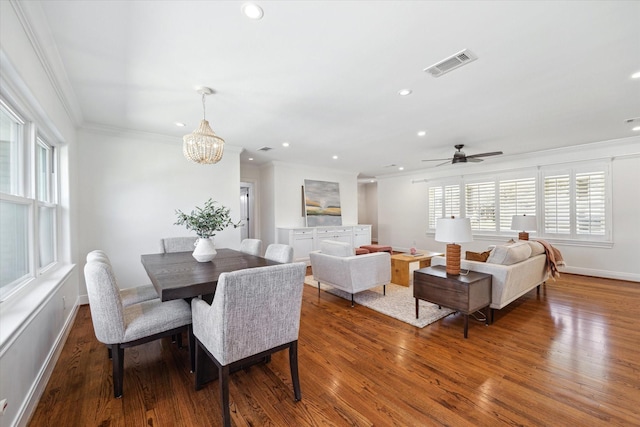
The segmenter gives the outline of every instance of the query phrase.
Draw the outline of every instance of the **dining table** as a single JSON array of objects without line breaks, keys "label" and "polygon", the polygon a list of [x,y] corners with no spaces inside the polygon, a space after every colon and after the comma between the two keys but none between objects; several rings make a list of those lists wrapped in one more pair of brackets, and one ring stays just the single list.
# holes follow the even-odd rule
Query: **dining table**
[{"label": "dining table", "polygon": [[208,262],[198,262],[192,255],[192,251],[184,252],[149,254],[141,254],[141,261],[162,302],[176,299],[189,299],[200,296],[210,303],[214,296],[218,280],[222,273],[235,271],[250,268],[278,265],[279,263],[268,259],[227,248],[216,249],[217,253],[213,260]]}]

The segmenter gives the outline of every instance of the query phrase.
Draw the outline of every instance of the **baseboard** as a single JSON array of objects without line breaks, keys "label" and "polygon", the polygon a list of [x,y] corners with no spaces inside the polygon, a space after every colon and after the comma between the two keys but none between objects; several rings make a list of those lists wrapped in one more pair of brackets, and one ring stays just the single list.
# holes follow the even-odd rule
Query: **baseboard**
[{"label": "baseboard", "polygon": [[79,306],[79,300],[77,300],[54,345],[28,394],[24,404],[16,417],[16,427],[26,427],[31,419],[44,392],[68,337],[76,318]]},{"label": "baseboard", "polygon": [[596,277],[604,278],[627,281],[640,282],[640,274],[636,274],[630,273],[586,268],[576,267],[570,267],[569,266],[560,268],[560,273],[564,273],[573,274]]}]

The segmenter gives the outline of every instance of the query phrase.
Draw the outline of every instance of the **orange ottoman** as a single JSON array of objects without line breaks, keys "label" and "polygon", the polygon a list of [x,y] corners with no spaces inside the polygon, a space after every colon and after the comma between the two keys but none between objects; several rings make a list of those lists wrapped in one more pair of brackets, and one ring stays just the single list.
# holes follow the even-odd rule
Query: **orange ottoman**
[{"label": "orange ottoman", "polygon": [[392,247],[390,246],[373,244],[371,245],[364,245],[359,247],[362,249],[366,249],[370,252],[387,252],[392,253]]},{"label": "orange ottoman", "polygon": [[367,249],[363,248],[355,248],[355,254],[357,255],[361,255],[370,253],[371,252]]}]

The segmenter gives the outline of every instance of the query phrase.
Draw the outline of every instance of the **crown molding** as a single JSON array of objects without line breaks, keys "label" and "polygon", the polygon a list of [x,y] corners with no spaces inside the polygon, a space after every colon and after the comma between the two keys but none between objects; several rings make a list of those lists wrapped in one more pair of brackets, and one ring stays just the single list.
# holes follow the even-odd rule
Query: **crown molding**
[{"label": "crown molding", "polygon": [[39,2],[9,0],[24,30],[35,53],[57,96],[71,121],[78,127],[83,123],[83,116],[77,98],[69,80],[45,15]]}]

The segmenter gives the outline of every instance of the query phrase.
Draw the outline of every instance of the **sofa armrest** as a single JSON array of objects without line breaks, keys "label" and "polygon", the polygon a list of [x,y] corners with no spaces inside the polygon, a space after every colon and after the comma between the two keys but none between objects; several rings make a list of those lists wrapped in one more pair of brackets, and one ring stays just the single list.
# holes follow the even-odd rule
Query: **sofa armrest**
[{"label": "sofa armrest", "polygon": [[391,272],[390,253],[384,252],[372,253],[358,256],[340,257],[325,254],[318,252],[310,252],[310,259],[314,280],[322,282],[339,288],[351,293],[354,293],[384,284],[389,284],[391,277]]}]

